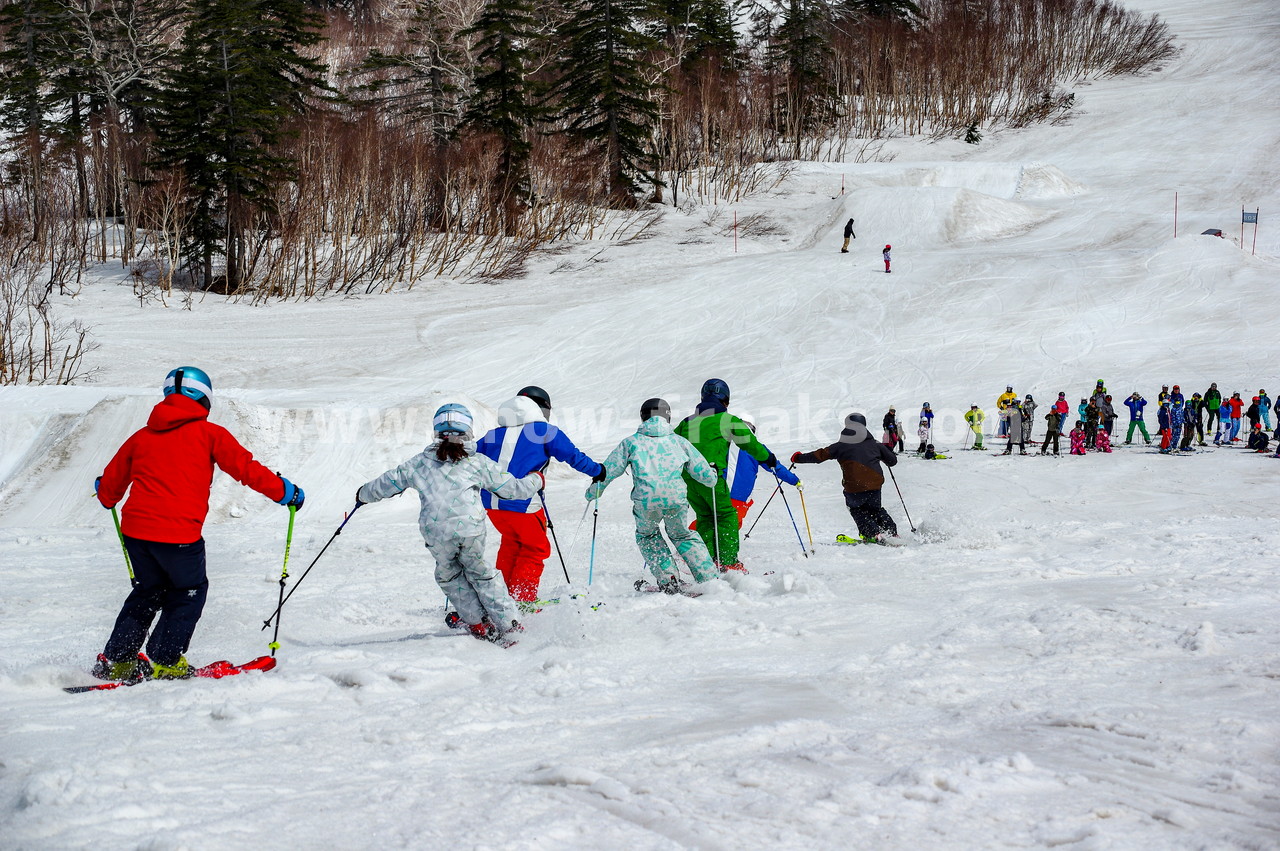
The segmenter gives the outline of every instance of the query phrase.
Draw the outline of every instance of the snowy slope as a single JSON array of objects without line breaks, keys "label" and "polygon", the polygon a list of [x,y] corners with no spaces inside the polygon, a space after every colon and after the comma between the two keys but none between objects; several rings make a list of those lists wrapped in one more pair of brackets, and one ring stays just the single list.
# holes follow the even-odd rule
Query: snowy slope
[{"label": "snowy slope", "polygon": [[[1280,28],[1271,3],[1140,0],[1126,5],[1167,16],[1184,52],[1157,75],[1076,86],[1079,115],[1068,125],[994,134],[979,146],[895,140],[890,163],[800,165],[778,188],[729,208],[668,211],[651,240],[538,259],[525,280],[494,285],[430,283],[378,298],[255,307],[218,301],[142,307],[108,274],[63,309],[95,326],[99,380],[83,388],[0,389],[0,847],[297,848],[1268,848],[1280,845],[1277,746],[1280,462],[1229,449],[1170,459],[1133,447],[1083,458],[1001,458],[961,451],[942,464],[905,459],[894,472],[919,533],[900,551],[828,544],[851,527],[831,465],[803,470],[816,553],[804,558],[785,508],[776,501],[742,550],[752,574],[688,600],[631,593],[640,569],[623,482],[601,504],[594,583],[586,587],[590,529],[579,475],[553,470],[547,495],[575,588],[586,596],[534,615],[521,645],[507,652],[447,632],[411,497],[361,509],[285,610],[278,670],[219,682],[160,684],[73,698],[58,687],[82,682],[128,588],[109,517],[89,498],[93,476],[148,412],[169,367],[197,362],[215,378],[215,414],[265,462],[307,488],[290,566],[296,578],[341,521],[355,487],[421,447],[437,404],[461,399],[490,423],[496,406],[527,382],[548,387],[567,431],[597,458],[633,429],[640,400],[660,394],[686,412],[704,378],[721,376],[779,456],[829,442],[849,409],[878,419],[891,403],[909,419],[925,399],[939,412],[937,443],[959,447],[961,413],[974,401],[989,411],[1006,383],[1047,403],[1062,389],[1074,402],[1102,376],[1117,397],[1175,382],[1190,390],[1280,391],[1280,316],[1274,309],[1280,239],[1266,212],[1280,208],[1273,156],[1280,133],[1280,88],[1273,78]],[[206,529],[213,589],[190,656],[242,660],[265,651],[286,527],[282,509],[219,476]],[[1198,231],[1218,226],[1236,240],[1238,206],[1263,209],[1257,256]],[[732,241],[732,213],[767,217],[774,233]],[[838,254],[840,227],[852,215],[859,236],[850,255]],[[566,590],[554,557],[544,576],[544,596]],[[903,507],[891,486],[885,502],[906,531]],[[883,244],[894,244],[894,274],[880,272]],[[1179,237],[1172,238],[1173,192],[1180,192]]]}]

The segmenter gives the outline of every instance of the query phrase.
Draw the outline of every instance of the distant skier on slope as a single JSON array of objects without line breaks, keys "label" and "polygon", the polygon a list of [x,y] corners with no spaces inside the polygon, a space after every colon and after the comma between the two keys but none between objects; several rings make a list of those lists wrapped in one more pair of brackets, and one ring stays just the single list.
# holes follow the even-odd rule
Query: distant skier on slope
[{"label": "distant skier on slope", "polygon": [[854,218],[849,218],[844,228],[843,237],[843,241],[841,253],[848,253],[850,240],[856,238],[854,231]]},{"label": "distant skier on slope", "polygon": [[1083,421],[1077,420],[1074,427],[1069,436],[1070,450],[1070,455],[1086,455],[1085,441],[1086,439],[1085,425]]},{"label": "distant skier on slope", "polygon": [[1131,445],[1135,429],[1139,429],[1144,440],[1148,445],[1152,442],[1144,421],[1144,411],[1147,401],[1135,390],[1124,404],[1129,410],[1130,419],[1125,443]]},{"label": "distant skier on slope", "polygon": [[890,406],[882,421],[884,435],[883,442],[891,448],[899,452],[905,450],[905,442],[901,432],[901,425],[896,418],[896,407]]},{"label": "distant skier on slope", "polygon": [[1058,397],[1053,406],[1053,410],[1057,413],[1059,418],[1057,431],[1060,433],[1065,433],[1069,415],[1069,404],[1066,399],[1065,392],[1059,392]]},{"label": "distant skier on slope", "polygon": [[670,594],[680,593],[684,586],[662,533],[663,529],[697,583],[703,583],[721,575],[702,538],[686,527],[691,481],[707,493],[721,484],[718,475],[689,441],[675,433],[670,425],[671,411],[665,399],[653,398],[642,403],[640,413],[641,423],[634,434],[624,439],[604,461],[604,479],[593,483],[586,491],[587,500],[598,499],[613,480],[629,470],[633,481],[631,496],[636,527],[635,538],[646,565],[661,590]]},{"label": "distant skier on slope", "polygon": [[886,243],[882,253],[886,273],[891,273],[891,256],[890,254],[892,246]]},{"label": "distant skier on slope", "polygon": [[790,457],[793,464],[821,463],[830,460],[836,460],[841,468],[845,503],[863,540],[885,542],[898,537],[896,524],[882,506],[881,491],[885,478],[880,465],[895,466],[898,458],[886,445],[876,440],[867,427],[865,415],[852,413],[847,416],[839,439],[831,445],[809,452],[796,452]]},{"label": "distant skier on slope", "polygon": [[697,519],[697,531],[722,570],[747,571],[739,559],[740,540],[737,513],[724,476],[728,466],[730,444],[734,444],[751,456],[767,470],[775,473],[785,481],[786,471],[780,466],[774,453],[759,441],[744,421],[729,413],[730,389],[723,380],[712,378],[704,382],[701,391],[701,400],[694,413],[676,425],[675,433],[690,442],[717,472],[717,481],[710,487],[689,473],[685,478],[688,488],[688,501]]},{"label": "distant skier on slope", "polygon": [[984,412],[974,403],[969,411],[965,413],[964,417],[974,435],[974,444],[973,449],[978,450],[984,449],[983,444],[983,432]]},{"label": "distant skier on slope", "polygon": [[[201,369],[188,366],[170,370],[165,380],[163,400],[153,408],[146,426],[127,439],[95,482],[96,497],[105,508],[112,508],[130,492],[122,510],[123,541],[134,575],[134,587],[123,604],[113,630],[91,673],[104,680],[162,679],[187,677],[193,670],[184,656],[205,604],[208,590],[205,543],[202,534],[215,465],[243,484],[282,505],[302,508],[304,491],[262,465],[222,426],[207,422],[213,393],[210,377]],[[161,616],[148,640],[147,634],[158,611]],[[148,655],[138,654],[145,638]]]},{"label": "distant skier on slope", "polygon": [[420,498],[419,529],[436,563],[434,578],[474,637],[499,642],[510,641],[509,633],[524,631],[516,618],[517,610],[498,571],[486,564],[484,554],[486,527],[480,492],[486,490],[502,499],[516,500],[533,498],[546,484],[539,471],[517,478],[488,457],[476,453],[472,437],[473,417],[462,404],[445,404],[433,416],[434,440],[426,449],[357,489],[357,505],[376,502],[414,488]]},{"label": "distant skier on slope", "polygon": [[1040,451],[1040,455],[1048,454],[1048,449],[1051,443],[1053,448],[1052,454],[1056,456],[1059,455],[1059,436],[1060,418],[1056,411],[1051,411],[1045,415],[1047,427],[1046,435]]},{"label": "distant skier on slope", "polygon": [[1206,419],[1206,430],[1211,431],[1215,431],[1215,424],[1220,422],[1220,412],[1222,405],[1222,398],[1221,393],[1218,389],[1216,382],[1212,382],[1209,388],[1204,393],[1204,404],[1207,416]]},{"label": "distant skier on slope", "polygon": [[1023,413],[1020,402],[1015,398],[1006,410],[1008,425],[1008,443],[1002,455],[1011,455],[1014,444],[1017,444],[1022,455],[1026,454],[1023,426]]},{"label": "distant skier on slope", "polygon": [[1272,402],[1264,389],[1260,389],[1258,397],[1259,408],[1265,431],[1271,431],[1271,421],[1270,416],[1272,409]]},{"label": "distant skier on slope", "polygon": [[1028,393],[1025,396],[1021,404],[1021,409],[1023,418],[1022,429],[1022,440],[1023,444],[1030,444],[1034,446],[1033,435],[1034,415],[1038,406],[1034,400],[1032,394]]},{"label": "distant skier on slope", "polygon": [[[599,481],[604,475],[603,466],[578,449],[566,434],[550,423],[551,399],[546,391],[536,386],[527,386],[498,409],[498,427],[488,432],[477,444],[477,452],[496,462],[517,479],[535,471],[544,472],[552,459],[564,462],[578,472]],[[548,521],[540,498],[507,500],[496,498],[487,489],[480,494],[490,520],[501,536],[497,565],[514,600],[526,603],[536,602],[544,563],[553,551],[547,535]]]},{"label": "distant skier on slope", "polygon": [[1008,385],[1005,392],[998,397],[996,404],[1000,423],[996,437],[1006,437],[1008,433],[1008,421],[1007,410],[1011,403],[1018,398],[1011,385]]}]

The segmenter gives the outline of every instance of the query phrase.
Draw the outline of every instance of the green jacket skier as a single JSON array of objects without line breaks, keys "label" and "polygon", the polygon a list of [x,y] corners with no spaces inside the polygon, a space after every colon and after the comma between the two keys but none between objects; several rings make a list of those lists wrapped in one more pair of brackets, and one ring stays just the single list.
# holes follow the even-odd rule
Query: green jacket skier
[{"label": "green jacket skier", "polygon": [[662,535],[662,527],[697,582],[705,582],[719,575],[704,543],[687,525],[687,477],[706,490],[716,482],[716,474],[691,444],[674,433],[670,425],[670,407],[663,399],[646,400],[641,409],[641,424],[634,434],[624,439],[604,461],[604,480],[591,484],[586,493],[587,500],[598,499],[610,483],[627,471],[631,471],[633,482],[631,496],[636,527],[636,540],[646,564],[661,588],[668,593],[678,593],[681,583],[670,550]]},{"label": "green jacket skier", "polygon": [[682,421],[675,429],[676,434],[688,440],[718,473],[714,487],[699,482],[687,474],[688,500],[697,518],[697,531],[723,570],[736,570],[747,572],[739,560],[739,531],[738,518],[724,474],[728,464],[729,444],[733,443],[772,473],[777,465],[777,457],[756,438],[748,424],[727,411],[731,393],[725,381],[712,378],[704,383],[701,394],[702,398],[693,415]]}]

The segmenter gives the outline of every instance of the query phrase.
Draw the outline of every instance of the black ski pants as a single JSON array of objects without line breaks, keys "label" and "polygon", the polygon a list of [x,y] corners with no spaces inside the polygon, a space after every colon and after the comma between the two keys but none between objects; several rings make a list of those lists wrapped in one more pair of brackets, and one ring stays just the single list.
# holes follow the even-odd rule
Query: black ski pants
[{"label": "black ski pants", "polygon": [[855,493],[845,492],[844,496],[847,507],[858,529],[860,536],[873,537],[885,530],[892,535],[897,535],[898,531],[894,521],[882,506],[880,489]]},{"label": "black ski pants", "polygon": [[[173,666],[186,651],[205,604],[208,589],[204,540],[200,539],[190,544],[175,544],[146,541],[125,536],[124,540],[134,573],[134,587],[124,603],[103,652],[110,661],[121,662],[135,658],[144,641],[147,640],[147,655],[155,663]],[[148,641],[147,635],[158,611],[160,618]]]},{"label": "black ski pants", "polygon": [[1052,454],[1059,455],[1059,432],[1050,430],[1046,435],[1045,439],[1041,447],[1041,454],[1045,454],[1052,442]]}]

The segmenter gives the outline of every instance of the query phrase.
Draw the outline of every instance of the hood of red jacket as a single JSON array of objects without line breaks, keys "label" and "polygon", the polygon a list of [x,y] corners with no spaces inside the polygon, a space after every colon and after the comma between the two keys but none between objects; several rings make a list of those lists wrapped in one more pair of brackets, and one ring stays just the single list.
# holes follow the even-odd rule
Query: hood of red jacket
[{"label": "hood of red jacket", "polygon": [[147,428],[154,431],[162,432],[171,430],[191,422],[207,419],[209,412],[198,402],[186,396],[176,393],[166,397],[153,408],[147,423]]}]

